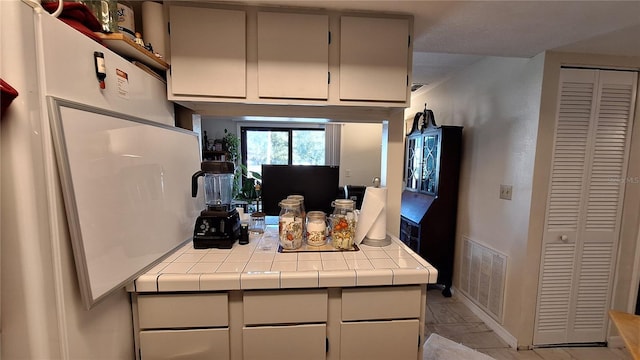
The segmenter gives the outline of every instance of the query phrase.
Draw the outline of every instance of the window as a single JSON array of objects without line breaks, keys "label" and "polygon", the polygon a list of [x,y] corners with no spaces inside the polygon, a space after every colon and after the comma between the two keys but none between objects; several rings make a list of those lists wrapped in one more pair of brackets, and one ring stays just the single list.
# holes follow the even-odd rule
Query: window
[{"label": "window", "polygon": [[241,127],[241,148],[242,162],[249,171],[261,172],[261,164],[277,165],[281,164],[296,165],[325,165],[325,129],[319,129],[264,127]]}]

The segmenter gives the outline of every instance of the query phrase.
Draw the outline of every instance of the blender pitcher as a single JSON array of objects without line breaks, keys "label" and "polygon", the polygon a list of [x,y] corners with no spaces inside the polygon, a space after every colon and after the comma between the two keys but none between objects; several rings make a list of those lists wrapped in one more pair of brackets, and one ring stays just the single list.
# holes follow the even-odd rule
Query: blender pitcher
[{"label": "blender pitcher", "polygon": [[232,200],[232,195],[235,166],[232,162],[218,161],[203,161],[201,164],[201,170],[193,174],[192,179],[192,196],[196,197],[198,189],[198,178],[204,175],[204,180],[205,202],[208,210],[219,209],[229,210]]}]

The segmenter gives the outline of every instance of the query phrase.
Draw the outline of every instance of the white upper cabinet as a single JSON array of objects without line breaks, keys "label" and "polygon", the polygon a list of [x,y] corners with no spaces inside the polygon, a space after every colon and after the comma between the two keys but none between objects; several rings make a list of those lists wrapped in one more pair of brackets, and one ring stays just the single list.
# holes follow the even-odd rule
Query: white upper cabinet
[{"label": "white upper cabinet", "polygon": [[409,40],[410,28],[408,19],[373,18],[342,16],[340,20],[340,100],[349,100],[403,102],[407,101],[408,92],[409,60],[410,45]]},{"label": "white upper cabinet", "polygon": [[170,92],[175,95],[182,95],[211,96],[241,98],[246,97],[246,15],[244,11],[194,7],[172,6],[170,10],[171,83]]},{"label": "white upper cabinet", "polygon": [[258,95],[261,98],[328,99],[329,46],[329,17],[325,15],[267,12],[257,12],[257,31]]},{"label": "white upper cabinet", "polygon": [[409,107],[409,85],[411,70],[409,35],[412,27],[412,17],[383,14],[351,15],[345,17],[341,12],[315,11],[279,7],[227,5],[172,1],[167,1],[170,30],[169,60],[171,69],[168,79],[168,99],[188,107],[219,103],[302,105]]}]

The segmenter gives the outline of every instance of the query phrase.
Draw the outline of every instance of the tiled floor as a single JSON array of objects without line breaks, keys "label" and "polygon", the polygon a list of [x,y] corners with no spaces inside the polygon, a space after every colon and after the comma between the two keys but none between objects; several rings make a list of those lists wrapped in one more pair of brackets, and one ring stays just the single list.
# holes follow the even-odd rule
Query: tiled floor
[{"label": "tiled floor", "polygon": [[451,340],[488,355],[498,360],[589,360],[632,360],[631,356],[626,349],[598,347],[547,348],[522,351],[517,351],[511,348],[489,328],[462,302],[454,296],[450,298],[443,297],[439,288],[428,289],[427,300],[427,311],[425,331],[425,339],[432,333],[436,333]]}]

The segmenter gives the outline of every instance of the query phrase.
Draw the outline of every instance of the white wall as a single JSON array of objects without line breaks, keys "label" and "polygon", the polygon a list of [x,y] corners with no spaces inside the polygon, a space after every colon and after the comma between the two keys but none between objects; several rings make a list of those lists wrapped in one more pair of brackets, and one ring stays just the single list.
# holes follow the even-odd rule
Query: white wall
[{"label": "white wall", "polygon": [[[460,262],[461,237],[465,236],[506,254],[508,258],[503,330],[515,340],[520,348],[532,345],[542,234],[547,194],[560,69],[562,65],[640,70],[640,58],[548,52],[529,59],[488,58],[472,65],[444,83],[412,98],[412,107],[405,112],[407,121],[427,104],[434,111],[438,124],[463,125],[463,148],[454,276],[454,286],[458,285]],[[632,312],[637,294],[640,263],[640,247],[638,243],[640,228],[640,186],[631,182],[626,189],[612,307],[623,311]],[[628,177],[634,179],[640,176],[640,111],[636,110],[629,163]],[[512,201],[500,200],[498,196],[499,184],[513,184],[513,197]],[[640,105],[640,92],[637,96]]]},{"label": "white wall", "polygon": [[[461,170],[454,276],[454,286],[458,285],[462,243],[462,237],[466,236],[508,256],[503,328],[515,335],[520,325],[520,303],[524,297],[535,293],[535,289],[523,289],[522,279],[533,276],[524,272],[527,255],[527,236],[532,188],[532,176],[535,154],[544,56],[540,55],[531,59],[513,58],[489,58],[479,61],[447,81],[411,100],[414,107],[407,110],[405,118],[413,119],[413,114],[423,109],[425,101],[433,111],[438,124],[463,126],[463,152]],[[499,199],[499,184],[513,185],[512,201]]]},{"label": "white wall", "polygon": [[340,172],[340,185],[363,185],[370,186],[374,177],[381,177],[382,124],[347,123],[349,124],[342,124],[341,137]]},{"label": "white wall", "polygon": [[225,133],[225,129],[230,132],[240,136],[236,128],[236,122],[226,119],[206,119],[202,118],[201,123],[202,135],[204,135],[204,131],[206,131],[209,140],[220,139],[224,137]]}]

